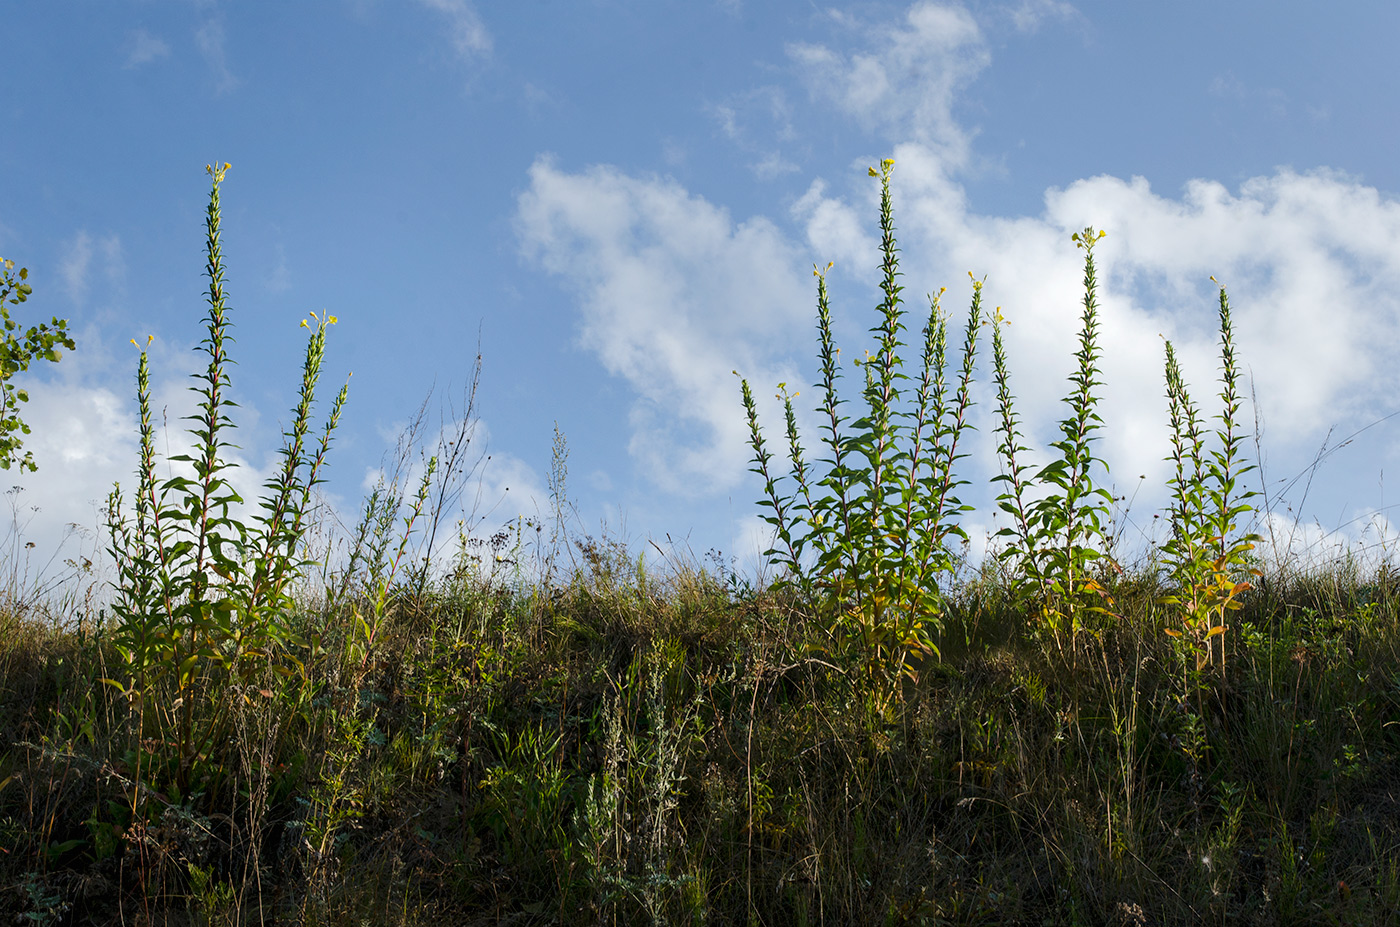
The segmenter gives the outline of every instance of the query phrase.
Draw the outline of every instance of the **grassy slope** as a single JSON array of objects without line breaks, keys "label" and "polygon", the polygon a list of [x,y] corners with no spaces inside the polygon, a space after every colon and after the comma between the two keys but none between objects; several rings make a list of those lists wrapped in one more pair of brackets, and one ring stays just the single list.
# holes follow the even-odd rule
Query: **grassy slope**
[{"label": "grassy slope", "polygon": [[1277,578],[1252,593],[1227,634],[1229,677],[1187,686],[1150,578],[1118,580],[1118,618],[1103,618],[1072,654],[1039,645],[992,576],[964,584],[942,641],[944,656],[888,705],[860,676],[856,656],[811,650],[824,628],[768,593],[737,590],[694,568],[651,578],[615,544],[590,544],[573,580],[544,590],[445,582],[425,598],[394,600],[390,623],[367,660],[348,665],[343,646],[352,607],[305,617],[321,638],[301,673],[223,692],[234,732],[201,761],[203,790],[182,798],[148,789],[132,816],[135,752],[115,690],[96,682],[119,663],[100,635],[57,632],[25,613],[0,616],[0,913],[38,923],[161,922],[173,910],[198,923],[277,922],[342,923],[988,923],[1003,924],[1386,923],[1400,907],[1400,599],[1391,577],[1326,574]]}]

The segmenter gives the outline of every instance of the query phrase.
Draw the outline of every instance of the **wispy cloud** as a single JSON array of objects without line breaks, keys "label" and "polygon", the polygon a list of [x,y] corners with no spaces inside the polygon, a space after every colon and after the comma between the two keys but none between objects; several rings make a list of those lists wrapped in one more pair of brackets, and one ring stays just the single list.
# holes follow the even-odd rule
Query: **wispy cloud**
[{"label": "wispy cloud", "polygon": [[222,21],[218,19],[206,20],[195,32],[195,43],[214,77],[216,93],[223,94],[230,92],[238,86],[239,80],[232,72],[228,64],[225,46],[226,37]]},{"label": "wispy cloud", "polygon": [[1030,34],[1037,32],[1047,20],[1074,20],[1082,18],[1079,10],[1072,4],[1063,0],[1024,0],[1009,11],[1012,23],[1019,32]]},{"label": "wispy cloud", "polygon": [[448,37],[459,56],[466,60],[473,61],[489,56],[493,49],[493,39],[470,0],[418,0],[421,4],[442,14],[448,22]]},{"label": "wispy cloud", "polygon": [[291,276],[288,264],[284,245],[279,243],[275,246],[276,262],[270,271],[266,279],[266,288],[273,293],[284,293],[291,287]]},{"label": "wispy cloud", "polygon": [[766,154],[758,161],[751,165],[751,169],[760,180],[771,180],[787,174],[800,172],[800,166],[788,160],[778,151],[771,151]]},{"label": "wispy cloud", "polygon": [[71,241],[65,245],[59,261],[59,272],[70,299],[75,303],[81,304],[87,295],[89,267],[92,261],[93,249],[92,239],[85,230],[78,232]]},{"label": "wispy cloud", "polygon": [[98,245],[104,264],[104,275],[110,291],[115,294],[124,294],[126,278],[126,263],[121,240],[117,234],[111,233],[100,240]]},{"label": "wispy cloud", "polygon": [[1289,115],[1289,100],[1287,94],[1279,88],[1259,87],[1247,87],[1233,72],[1228,70],[1214,78],[1208,88],[1210,95],[1234,102],[1244,107],[1261,109],[1276,118],[1283,118]]},{"label": "wispy cloud", "polygon": [[668,137],[662,140],[662,158],[667,165],[673,168],[677,168],[686,164],[688,157],[688,150],[682,142],[672,137]]},{"label": "wispy cloud", "polygon": [[718,126],[722,134],[742,151],[756,159],[749,167],[760,179],[768,180],[801,169],[783,153],[783,147],[796,139],[792,108],[782,88],[770,85],[733,95],[723,103],[708,105],[704,110]]},{"label": "wispy cloud", "polygon": [[170,48],[167,43],[144,28],[139,28],[129,32],[124,46],[127,56],[124,68],[133,69],[161,58],[167,57],[170,53]]},{"label": "wispy cloud", "polygon": [[80,230],[64,246],[58,262],[59,275],[70,299],[76,304],[83,304],[87,299],[96,258],[100,260],[102,272],[109,292],[121,292],[125,283],[125,262],[120,237],[112,233],[96,241],[86,230]]},{"label": "wispy cloud", "polygon": [[814,95],[825,100],[869,130],[878,130],[893,139],[915,139],[939,151],[951,169],[965,165],[970,147],[970,134],[951,113],[959,92],[990,62],[990,55],[978,23],[964,7],[928,2],[914,3],[900,22],[867,26],[847,14],[835,13],[830,17],[847,45],[860,49],[851,52],[818,44],[791,43],[786,52]]}]

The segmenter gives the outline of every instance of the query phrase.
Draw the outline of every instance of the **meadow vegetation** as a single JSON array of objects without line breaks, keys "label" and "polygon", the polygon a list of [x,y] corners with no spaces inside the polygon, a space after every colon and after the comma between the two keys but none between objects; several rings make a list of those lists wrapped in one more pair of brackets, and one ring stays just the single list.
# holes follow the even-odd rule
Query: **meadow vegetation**
[{"label": "meadow vegetation", "polygon": [[[144,350],[136,373],[141,446],[132,496],[115,488],[107,506],[114,587],[108,606],[10,592],[0,603],[0,916],[25,924],[1105,924],[1388,924],[1400,909],[1400,587],[1388,562],[1306,565],[1258,557],[1229,299],[1219,290],[1220,377],[1210,410],[1198,405],[1166,345],[1162,413],[1171,430],[1168,540],[1126,563],[1115,552],[1105,466],[1096,453],[1101,391],[1095,229],[1073,236],[1085,255],[1081,326],[1055,442],[1037,454],[1025,445],[998,308],[988,311],[978,279],[964,321],[952,322],[936,296],[911,334],[902,293],[887,161],[881,165],[882,290],[869,355],[842,370],[823,271],[817,270],[818,442],[803,443],[794,393],[779,387],[786,414],[780,452],[771,451],[748,381],[740,389],[772,540],[773,581],[754,584],[720,555],[645,554],[577,529],[567,496],[567,444],[556,431],[549,515],[482,540],[459,530],[454,557],[433,554],[464,474],[469,431],[447,434],[418,469],[398,467],[370,497],[339,556],[313,556],[309,531],[326,517],[315,498],[347,392],[342,387],[316,425],[317,389],[333,316],[314,318],[279,468],[258,500],[243,501],[229,483],[229,316],[219,235],[221,170],[215,168],[206,221],[208,307],[189,456],[158,462]],[[1004,531],[985,562],[967,562],[959,492],[979,355],[989,340]],[[913,339],[919,361],[905,369],[905,338]]]}]

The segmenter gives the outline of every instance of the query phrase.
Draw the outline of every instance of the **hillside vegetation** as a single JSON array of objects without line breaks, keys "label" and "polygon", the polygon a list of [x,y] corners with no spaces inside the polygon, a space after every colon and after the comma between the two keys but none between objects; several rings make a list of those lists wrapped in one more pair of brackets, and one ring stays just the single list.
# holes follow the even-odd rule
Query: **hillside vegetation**
[{"label": "hillside vegetation", "polygon": [[[484,541],[461,535],[450,563],[426,556],[467,466],[461,433],[372,493],[340,557],[313,558],[307,537],[321,516],[315,494],[348,391],[342,388],[318,425],[316,390],[334,316],[312,317],[302,378],[278,471],[257,500],[240,500],[229,484],[228,320],[219,237],[221,169],[215,168],[207,214],[207,369],[195,378],[194,455],[157,462],[145,353],[137,374],[142,443],[135,487],[108,500],[112,592],[103,608],[11,590],[0,605],[0,916],[26,924],[1057,924],[1391,924],[1400,910],[1400,584],[1389,566],[1267,564],[1257,554],[1229,301],[1220,289],[1220,380],[1209,410],[1195,401],[1166,345],[1163,411],[1172,433],[1169,540],[1128,564],[1113,555],[1110,495],[1101,487],[1097,293],[1094,228],[1074,236],[1085,257],[1082,325],[1056,441],[1037,458],[1023,445],[999,310],[986,311],[979,280],[964,322],[951,325],[936,297],[912,336],[906,327],[887,162],[880,166],[883,285],[872,353],[852,368],[840,367],[823,273],[818,271],[819,436],[804,442],[789,393],[780,453],[773,454],[747,380],[739,390],[773,538],[774,581],[755,586],[714,551],[702,562],[566,530],[566,446],[558,435],[552,477],[554,524],[519,524]],[[959,470],[979,353],[991,356],[1005,529],[984,564],[965,561]],[[919,355],[906,370],[906,337]]]}]

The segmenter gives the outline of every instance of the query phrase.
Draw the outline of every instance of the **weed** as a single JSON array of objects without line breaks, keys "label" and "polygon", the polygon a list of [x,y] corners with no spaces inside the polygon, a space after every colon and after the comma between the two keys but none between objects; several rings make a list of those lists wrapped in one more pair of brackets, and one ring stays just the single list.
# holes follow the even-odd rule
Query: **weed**
[{"label": "weed", "polygon": [[834,345],[825,270],[817,269],[822,440],[829,455],[812,468],[805,458],[791,396],[781,384],[794,492],[784,495],[759,425],[756,406],[747,379],[740,382],[754,456],[753,471],[762,478],[776,546],[770,552],[786,572],[779,584],[795,587],[821,613],[831,617],[831,635],[857,652],[870,676],[888,689],[903,676],[916,677],[915,660],[938,651],[934,641],[944,608],[937,581],[954,567],[950,541],[967,537],[954,517],[966,509],[953,493],[964,483],[955,476],[955,462],[965,455],[958,443],[966,427],[981,311],[981,287],[975,285],[958,369],[948,376],[947,320],[935,295],[923,331],[922,361],[918,381],[909,398],[901,353],[906,328],[890,189],[891,159],[868,171],[881,182],[882,300],[875,325],[876,351],[855,364],[863,376],[863,414],[852,420],[841,409],[839,351]]},{"label": "weed", "polygon": [[229,705],[222,697],[226,680],[247,679],[262,660],[284,675],[292,672],[292,646],[299,644],[287,622],[293,608],[287,589],[302,565],[299,548],[312,487],[316,484],[347,392],[343,387],[335,401],[314,454],[305,444],[327,330],[336,317],[317,318],[308,342],[299,399],[283,451],[283,466],[271,481],[251,526],[237,520],[232,508],[243,501],[229,481],[226,431],[233,427],[227,411],[229,322],[220,241],[220,187],[229,166],[207,168],[213,180],[206,216],[207,334],[200,346],[209,363],[192,390],[199,399],[189,432],[195,443],[194,454],[171,457],[171,462],[187,465],[194,474],[157,481],[147,353],[143,348],[136,373],[141,445],[133,518],[124,517],[119,486],[109,496],[110,551],[117,568],[114,644],[125,662],[127,680],[108,680],[133,708],[136,780],[172,791],[172,800],[218,783],[224,765],[218,749],[227,739]]},{"label": "weed", "polygon": [[1230,309],[1225,287],[1219,287],[1219,317],[1221,372],[1220,410],[1214,445],[1207,454],[1200,415],[1183,381],[1171,341],[1165,344],[1165,373],[1174,473],[1169,482],[1172,491],[1170,537],[1161,549],[1175,591],[1164,600],[1178,611],[1181,626],[1165,628],[1166,633],[1181,644],[1185,688],[1191,689],[1194,681],[1198,703],[1201,670],[1210,665],[1222,680],[1226,670],[1226,615],[1241,608],[1240,596],[1253,587],[1247,578],[1260,574],[1251,555],[1257,536],[1239,532],[1240,520],[1254,510],[1249,500],[1255,495],[1241,488],[1241,478],[1252,469],[1240,461],[1242,438],[1237,421],[1240,401]]},{"label": "weed", "polygon": [[1084,252],[1084,292],[1076,370],[1070,377],[1071,392],[1062,399],[1070,414],[1059,422],[1060,439],[1050,445],[1059,455],[1034,472],[1025,461],[1020,431],[999,330],[1004,321],[999,308],[991,321],[994,332],[994,376],[997,384],[1002,472],[996,479],[1006,487],[998,499],[1000,509],[1011,516],[1012,524],[997,533],[1011,540],[1000,555],[1012,563],[1034,620],[1058,650],[1073,650],[1086,613],[1107,613],[1113,601],[1091,568],[1102,558],[1108,541],[1106,526],[1112,494],[1097,482],[1099,472],[1107,474],[1107,466],[1092,450],[1103,421],[1098,413],[1099,368],[1097,278],[1093,248],[1106,233],[1089,227],[1071,237]]}]

